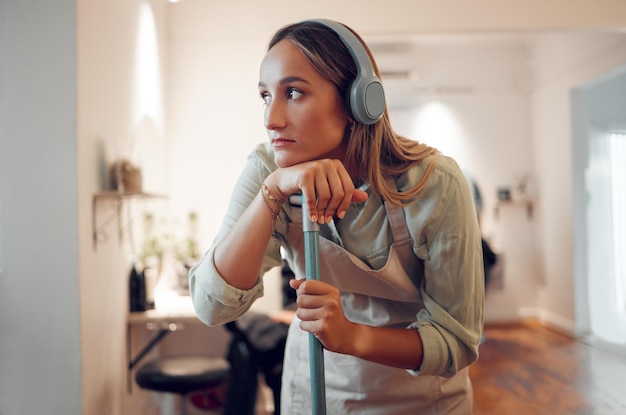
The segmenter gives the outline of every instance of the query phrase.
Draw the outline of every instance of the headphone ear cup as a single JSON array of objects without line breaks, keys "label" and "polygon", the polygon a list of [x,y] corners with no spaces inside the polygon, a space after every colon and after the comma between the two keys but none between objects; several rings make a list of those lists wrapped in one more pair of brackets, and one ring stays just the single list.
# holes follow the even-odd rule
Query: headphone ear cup
[{"label": "headphone ear cup", "polygon": [[315,19],[306,21],[324,25],[336,33],[351,55],[355,63],[357,71],[356,77],[348,89],[346,100],[347,111],[356,122],[369,125],[375,123],[380,120],[384,112],[385,106],[385,99],[384,90],[381,81],[373,71],[372,64],[365,48],[358,38],[346,27],[339,23],[328,19]]},{"label": "headphone ear cup", "polygon": [[384,112],[385,102],[384,89],[379,79],[375,76],[369,77],[357,77],[352,84],[349,90],[348,104],[350,114],[357,122],[368,125],[373,124],[380,120]]}]

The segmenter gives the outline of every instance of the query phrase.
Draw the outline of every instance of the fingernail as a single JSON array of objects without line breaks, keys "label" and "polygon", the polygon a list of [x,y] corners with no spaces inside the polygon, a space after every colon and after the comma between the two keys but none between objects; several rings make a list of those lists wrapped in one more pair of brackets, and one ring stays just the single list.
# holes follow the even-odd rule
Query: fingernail
[{"label": "fingernail", "polygon": [[344,211],[340,211],[342,212],[339,212],[337,216],[341,219],[343,219],[345,215],[346,212]]},{"label": "fingernail", "polygon": [[326,224],[329,224],[332,220],[332,216],[328,216],[327,218],[326,216]]},{"label": "fingernail", "polygon": [[317,217],[316,215],[312,215],[310,218],[311,222],[317,222]]}]

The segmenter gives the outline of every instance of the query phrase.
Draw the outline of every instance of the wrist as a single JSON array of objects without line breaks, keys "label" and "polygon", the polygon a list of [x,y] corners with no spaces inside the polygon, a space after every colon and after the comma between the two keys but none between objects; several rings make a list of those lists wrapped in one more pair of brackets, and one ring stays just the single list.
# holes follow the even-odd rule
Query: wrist
[{"label": "wrist", "polygon": [[279,210],[285,202],[287,198],[283,196],[278,192],[274,189],[270,189],[270,188],[266,182],[264,182],[261,187],[261,193],[263,198],[267,200],[267,202],[274,204]]},{"label": "wrist", "polygon": [[366,325],[351,322],[352,329],[346,331],[347,335],[346,337],[347,341],[344,344],[343,350],[340,352],[342,353],[361,358],[367,355],[367,352],[369,343],[370,335],[369,331],[370,327]]},{"label": "wrist", "polygon": [[276,233],[275,228],[276,223],[281,210],[282,204],[286,201],[278,198],[271,193],[269,189],[265,183],[263,183],[259,192],[262,200],[268,209],[271,215],[271,223],[273,243],[276,248],[278,245],[278,241]]},{"label": "wrist", "polygon": [[263,180],[262,188],[265,187],[266,191],[281,205],[288,199],[291,193],[285,194],[282,190],[278,184],[280,181],[280,175],[278,175],[279,170],[273,172]]}]

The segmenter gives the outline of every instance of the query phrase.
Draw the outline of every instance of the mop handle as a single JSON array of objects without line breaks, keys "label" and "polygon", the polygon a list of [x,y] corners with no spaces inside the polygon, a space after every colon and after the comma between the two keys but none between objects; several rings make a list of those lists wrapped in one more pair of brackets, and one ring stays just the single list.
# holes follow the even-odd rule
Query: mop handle
[{"label": "mop handle", "polygon": [[[326,415],[326,409],[323,345],[312,333],[309,333],[310,376],[311,386],[312,415]],[[302,216],[304,238],[305,256],[305,271],[306,279],[320,280],[319,261],[319,225],[309,220],[308,208],[302,195]]]}]

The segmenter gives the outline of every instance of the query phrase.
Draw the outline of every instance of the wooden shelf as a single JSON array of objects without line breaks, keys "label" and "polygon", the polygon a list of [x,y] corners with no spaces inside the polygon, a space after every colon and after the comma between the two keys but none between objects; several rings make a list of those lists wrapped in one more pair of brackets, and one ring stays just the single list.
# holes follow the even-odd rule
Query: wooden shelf
[{"label": "wooden shelf", "polygon": [[533,216],[534,204],[534,199],[523,199],[521,200],[501,200],[497,201],[494,210],[494,217],[497,219],[499,215],[500,208],[511,207],[525,207],[527,212],[527,218],[531,220]]},{"label": "wooden shelf", "polygon": [[115,191],[106,191],[104,192],[95,193],[93,196],[94,203],[101,200],[115,200],[119,201],[129,199],[143,199],[162,198],[166,198],[166,195],[150,193],[136,192],[132,192],[122,193]]}]

